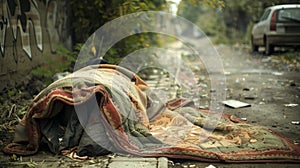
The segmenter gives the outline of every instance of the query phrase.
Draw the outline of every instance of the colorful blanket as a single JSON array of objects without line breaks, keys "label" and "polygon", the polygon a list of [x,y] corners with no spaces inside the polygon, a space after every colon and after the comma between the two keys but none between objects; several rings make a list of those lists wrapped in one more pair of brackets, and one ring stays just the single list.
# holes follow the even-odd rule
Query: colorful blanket
[{"label": "colorful blanket", "polygon": [[[243,121],[233,115],[223,114],[219,121],[212,121],[208,116],[215,113],[209,110],[201,110],[195,107],[191,101],[184,99],[176,99],[165,102],[159,102],[159,96],[153,94],[145,82],[135,74],[121,67],[110,65],[94,65],[82,69],[66,77],[51,84],[36,96],[22,120],[17,127],[14,142],[6,146],[3,150],[7,154],[30,155],[37,153],[41,143],[46,143],[52,152],[63,154],[70,149],[80,150],[79,155],[91,154],[96,155],[111,152],[136,155],[146,157],[156,157],[163,156],[171,158],[190,159],[203,161],[244,162],[300,162],[300,148],[285,138],[269,129]],[[82,152],[86,150],[90,152]]]}]

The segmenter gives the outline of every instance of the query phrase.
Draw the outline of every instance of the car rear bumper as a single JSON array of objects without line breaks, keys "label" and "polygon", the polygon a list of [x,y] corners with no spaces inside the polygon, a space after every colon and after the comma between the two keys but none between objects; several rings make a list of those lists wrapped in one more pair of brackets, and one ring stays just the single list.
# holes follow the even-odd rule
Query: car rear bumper
[{"label": "car rear bumper", "polygon": [[268,41],[270,45],[279,46],[300,46],[300,32],[298,35],[298,33],[296,34],[286,34],[282,35],[278,34],[269,34],[267,37]]}]

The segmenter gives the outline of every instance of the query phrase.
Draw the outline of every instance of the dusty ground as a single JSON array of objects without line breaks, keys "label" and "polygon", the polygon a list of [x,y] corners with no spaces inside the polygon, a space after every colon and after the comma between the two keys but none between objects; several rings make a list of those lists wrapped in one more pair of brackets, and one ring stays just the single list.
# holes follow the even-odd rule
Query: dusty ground
[{"label": "dusty ground", "polygon": [[[292,121],[300,121],[300,98],[299,100],[300,92],[300,76],[298,70],[290,71],[287,66],[277,60],[281,53],[278,53],[270,57],[259,55],[252,55],[242,50],[233,49],[231,52],[236,54],[235,59],[229,59],[227,54],[224,50],[222,56],[224,58],[225,70],[231,74],[226,75],[228,91],[227,94],[227,99],[234,99],[249,103],[252,107],[240,109],[225,108],[225,112],[231,113],[243,118],[247,118],[247,121],[260,125],[266,126],[282,134],[292,140],[298,145],[300,142],[300,126],[292,123]],[[222,46],[218,49],[222,51]]]},{"label": "dusty ground", "polygon": [[[235,109],[225,107],[224,112],[233,114],[252,123],[265,126],[285,136],[299,146],[300,140],[300,125],[292,123],[296,121],[300,121],[300,87],[299,62],[300,54],[298,53],[299,58],[289,60],[281,59],[281,56],[287,53],[280,52],[268,57],[262,55],[262,53],[250,54],[247,47],[243,46],[232,46],[218,45],[216,48],[220,54],[225,68],[226,80],[227,99],[234,99],[251,104],[251,107]],[[24,92],[24,86],[17,89],[17,94],[12,91],[6,91],[1,94],[1,111],[0,146],[1,148],[12,140],[13,129],[17,121],[15,113],[20,116],[26,110],[26,106],[35,94],[44,87],[39,80],[35,80],[28,87],[32,88],[30,93]],[[76,162],[64,157],[53,155],[45,149],[34,156],[30,157],[17,157],[4,155],[0,152],[0,167],[41,167],[81,167],[91,165],[99,167],[106,167],[110,161],[110,159],[113,155],[104,156],[95,158],[86,162]],[[270,164],[263,163],[257,164],[232,164],[206,163],[182,160],[169,160],[169,167],[206,167],[210,165],[217,167],[299,167],[299,164],[288,164],[284,163]],[[206,105],[205,101],[210,98],[204,96],[202,105]],[[208,82],[203,79],[204,84]],[[209,92],[209,86],[206,90]]]},{"label": "dusty ground", "polygon": [[[300,125],[294,121],[300,121],[300,82],[299,63],[297,65],[296,61],[287,61],[281,57],[287,53],[283,52],[278,52],[271,56],[264,56],[262,52],[256,53],[255,54],[248,52],[248,48],[244,46],[230,46],[218,45],[216,47],[223,61],[226,77],[227,94],[227,99],[231,99],[238,100],[252,105],[249,107],[234,109],[226,106],[223,112],[233,114],[241,118],[245,118],[249,122],[259,125],[265,126],[285,136],[299,146],[300,140]],[[237,164],[203,163],[188,161],[174,161],[171,167],[206,167],[210,165],[217,167],[249,167],[254,168],[259,167],[300,167],[300,164],[275,163]],[[299,57],[297,58],[299,62]]]}]

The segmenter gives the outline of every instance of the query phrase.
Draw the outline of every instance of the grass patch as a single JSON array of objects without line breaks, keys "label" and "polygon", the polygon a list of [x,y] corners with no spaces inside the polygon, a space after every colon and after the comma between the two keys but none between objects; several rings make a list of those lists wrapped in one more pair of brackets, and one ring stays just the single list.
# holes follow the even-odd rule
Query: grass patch
[{"label": "grass patch", "polygon": [[57,48],[57,51],[58,57],[46,56],[45,59],[46,60],[45,63],[39,66],[32,70],[32,76],[33,74],[36,78],[40,78],[43,79],[45,85],[48,85],[52,83],[52,78],[56,73],[68,71],[68,72],[72,72],[73,70],[73,66],[76,60],[77,56],[79,50],[74,50],[76,51],[72,52],[68,50],[61,45],[57,45],[56,50]]}]

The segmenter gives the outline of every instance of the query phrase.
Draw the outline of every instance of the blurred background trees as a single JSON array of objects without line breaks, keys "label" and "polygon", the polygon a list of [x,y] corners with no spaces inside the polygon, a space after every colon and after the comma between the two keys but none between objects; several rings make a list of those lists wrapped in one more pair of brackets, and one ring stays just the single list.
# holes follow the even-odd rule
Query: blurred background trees
[{"label": "blurred background trees", "polygon": [[[95,0],[91,1],[85,0],[70,0],[71,14],[72,21],[71,25],[73,34],[73,44],[80,48],[80,45],[84,44],[87,39],[91,35],[99,28],[106,23],[112,20],[127,14],[144,11],[158,11],[163,10],[166,6],[166,0],[101,0]],[[149,45],[150,44],[156,44],[159,42],[153,37],[156,35],[149,33],[142,34],[133,35],[122,40],[117,43],[114,47],[110,49],[105,57],[110,63],[117,64],[123,56],[125,56],[131,52]]]},{"label": "blurred background trees", "polygon": [[[170,6],[174,4],[173,0],[96,0],[92,1],[84,0],[69,0],[71,23],[72,38],[74,47],[74,49],[78,51],[83,43],[99,28],[106,23],[121,16],[135,12],[148,11],[170,11]],[[121,59],[121,58],[138,49],[151,46],[159,46],[163,43],[159,37],[165,36],[152,33],[144,33],[140,34],[136,34],[119,41],[114,47],[109,50],[104,58],[108,60],[110,63],[117,64]],[[220,8],[224,7],[224,0],[204,0],[200,1],[196,0],[187,0],[188,8],[194,8],[185,13],[185,17],[193,22],[198,22],[200,17],[195,11],[199,11],[205,13],[207,9],[202,9],[202,5],[206,7],[209,12],[213,11],[212,9]],[[212,23],[216,25],[218,23]],[[210,25],[206,26],[210,28]],[[211,31],[216,31],[215,29]]]},{"label": "blurred background trees", "polygon": [[255,20],[259,19],[259,18],[263,12],[264,8],[274,5],[283,4],[300,3],[300,0],[220,0],[216,4],[222,4],[220,5],[212,5],[208,3],[204,3],[203,4],[204,0],[199,1],[187,0],[182,0],[179,5],[177,14],[184,17],[188,19],[194,23],[202,29],[207,35],[216,37],[214,42],[219,43],[248,43],[249,41],[251,30]]},{"label": "blurred background trees", "polygon": [[138,12],[152,10],[162,10],[165,6],[166,0],[142,0],[144,1],[136,0],[95,0],[91,1],[85,0],[70,0],[71,14],[72,19],[73,39],[73,43],[83,42],[93,33],[104,24],[118,17],[135,12]]},{"label": "blurred background trees", "polygon": [[[178,6],[177,15],[184,17],[194,23],[204,31],[208,35],[213,37],[213,42],[218,43],[232,44],[235,43],[249,43],[250,32],[255,20],[259,19],[264,9],[269,6],[273,5],[291,3],[300,3],[300,0],[241,0],[181,0]],[[84,0],[69,0],[70,11],[70,15],[72,19],[71,23],[71,27],[73,34],[73,44],[83,44],[88,38],[92,34],[100,27],[106,23],[114,19],[127,14],[144,11],[168,11],[170,4],[174,3],[173,0],[96,0],[92,1]],[[112,63],[117,64],[120,59],[133,51],[152,45],[161,45],[157,34],[149,33],[143,33],[128,37],[120,41],[112,48],[109,51],[106,58]]]}]

